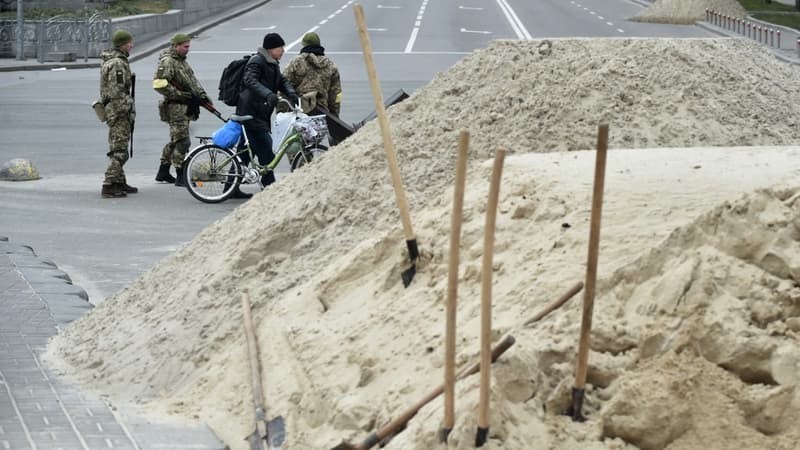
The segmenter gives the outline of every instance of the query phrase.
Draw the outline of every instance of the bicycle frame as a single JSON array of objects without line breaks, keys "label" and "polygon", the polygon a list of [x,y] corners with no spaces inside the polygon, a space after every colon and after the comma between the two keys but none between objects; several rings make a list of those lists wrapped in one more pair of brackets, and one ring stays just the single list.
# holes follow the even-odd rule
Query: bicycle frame
[{"label": "bicycle frame", "polygon": [[[247,153],[250,162],[249,164],[259,172],[259,175],[263,175],[275,169],[285,154],[289,146],[294,143],[302,140],[301,135],[295,131],[291,131],[286,139],[281,143],[279,148],[273,159],[267,164],[262,166],[253,153],[246,131],[243,126],[244,145],[242,149],[230,149],[235,152],[234,157],[239,157],[245,153]],[[226,166],[233,157],[226,159],[221,162],[221,166]]]}]

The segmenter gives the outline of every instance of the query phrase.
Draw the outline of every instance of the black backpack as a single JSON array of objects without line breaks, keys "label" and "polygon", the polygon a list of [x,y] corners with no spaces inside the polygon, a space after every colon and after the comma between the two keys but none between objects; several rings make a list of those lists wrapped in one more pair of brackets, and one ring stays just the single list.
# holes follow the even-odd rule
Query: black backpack
[{"label": "black backpack", "polygon": [[219,94],[218,99],[227,105],[235,107],[238,103],[244,70],[247,63],[252,55],[248,55],[231,61],[223,71],[219,83]]}]

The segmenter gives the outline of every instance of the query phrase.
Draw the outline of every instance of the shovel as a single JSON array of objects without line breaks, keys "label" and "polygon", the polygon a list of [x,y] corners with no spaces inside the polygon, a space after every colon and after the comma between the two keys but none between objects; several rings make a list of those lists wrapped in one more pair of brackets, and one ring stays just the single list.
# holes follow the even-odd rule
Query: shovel
[{"label": "shovel", "polygon": [[453,205],[451,227],[448,279],[445,343],[444,409],[445,415],[444,420],[438,434],[440,442],[446,443],[455,421],[455,372],[457,297],[457,292],[460,242],[462,223],[464,194],[467,165],[467,155],[469,143],[469,132],[462,129],[459,135]]},{"label": "shovel", "polygon": [[247,437],[251,450],[280,450],[285,439],[285,425],[282,416],[278,416],[267,422],[266,413],[263,401],[264,396],[261,381],[261,371],[259,354],[251,312],[251,306],[249,294],[245,292],[242,297],[242,303],[247,347],[251,373],[251,379],[255,412],[256,428],[252,434]]},{"label": "shovel", "polygon": [[363,7],[359,4],[355,4],[354,9],[366,67],[376,108],[376,112],[383,140],[385,150],[392,179],[397,204],[399,209],[407,245],[411,266],[400,274],[405,288],[408,287],[416,273],[416,262],[419,256],[419,252],[416,238],[412,228],[409,213],[409,209],[397,162],[388,121],[385,113],[384,104],[374,63],[370,41],[364,16]]},{"label": "shovel", "polygon": [[584,397],[588,366],[588,358],[597,272],[604,185],[608,139],[608,124],[599,124],[594,180],[590,228],[589,246],[587,262],[586,279],[580,336],[575,381],[572,391],[572,401],[566,413],[576,422],[582,422],[586,420],[582,413],[582,408]]},{"label": "shovel", "polygon": [[499,195],[499,191],[505,154],[505,150],[499,148],[495,155],[487,208],[484,235],[484,245],[481,276],[482,293],[481,298],[481,356],[478,424],[476,433],[475,446],[482,447],[487,440],[489,429],[489,411],[491,376],[490,343],[492,324],[491,318],[492,296],[492,267],[494,248],[496,217]]},{"label": "shovel", "polygon": [[[346,442],[342,442],[330,450],[365,450],[371,448],[385,439],[390,437],[402,430],[421,408],[444,392],[445,385],[442,384],[395,419],[377,431],[372,433],[361,444],[353,444]],[[491,361],[494,362],[507,350],[515,343],[515,339],[512,335],[507,335],[496,345],[491,354]],[[457,380],[472,375],[480,370],[480,362],[476,362],[470,366],[464,368],[456,377]]]}]

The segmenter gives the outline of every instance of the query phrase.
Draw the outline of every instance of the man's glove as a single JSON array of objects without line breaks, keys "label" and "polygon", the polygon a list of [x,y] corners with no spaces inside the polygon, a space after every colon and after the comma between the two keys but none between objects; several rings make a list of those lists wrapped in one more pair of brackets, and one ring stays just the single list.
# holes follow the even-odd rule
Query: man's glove
[{"label": "man's glove", "polygon": [[287,100],[290,102],[293,107],[298,105],[300,99],[298,98],[300,97],[295,94],[288,94],[287,96]]},{"label": "man's glove", "polygon": [[213,106],[213,102],[212,101],[204,91],[201,96],[201,101],[209,105]]},{"label": "man's glove", "polygon": [[278,104],[279,100],[277,95],[273,93],[272,93],[270,94],[269,94],[265,102],[265,103],[269,109],[273,108]]}]

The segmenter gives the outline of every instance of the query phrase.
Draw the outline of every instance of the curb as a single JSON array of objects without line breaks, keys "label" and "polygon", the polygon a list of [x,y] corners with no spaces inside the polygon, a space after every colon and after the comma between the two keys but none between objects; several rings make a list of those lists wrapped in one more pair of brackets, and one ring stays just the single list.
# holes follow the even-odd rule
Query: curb
[{"label": "curb", "polygon": [[[42,63],[4,66],[0,66],[0,72],[29,71],[63,69],[75,69],[98,68],[102,65],[98,58],[93,58],[99,62],[68,63]],[[189,28],[186,33],[193,36],[201,33],[226,21],[244,14],[262,6],[270,2],[272,0],[256,0],[256,1],[220,17],[199,24],[193,24],[196,28]],[[151,55],[169,46],[168,39],[163,39],[161,38],[171,36],[171,32],[166,32],[158,37],[145,41],[149,46],[129,57],[129,62],[133,62]]]}]

